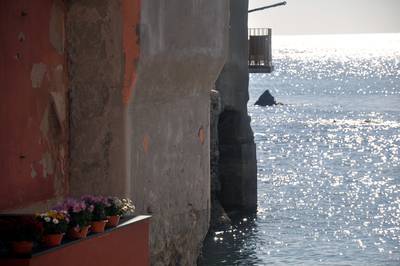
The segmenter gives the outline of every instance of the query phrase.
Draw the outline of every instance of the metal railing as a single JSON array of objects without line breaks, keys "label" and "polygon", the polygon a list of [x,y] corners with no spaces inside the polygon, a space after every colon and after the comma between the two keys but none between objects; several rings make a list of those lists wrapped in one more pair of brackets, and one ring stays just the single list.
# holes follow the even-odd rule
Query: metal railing
[{"label": "metal railing", "polygon": [[248,63],[250,71],[256,67],[258,72],[267,72],[267,73],[271,72],[273,68],[272,63],[272,51],[271,46],[272,30],[269,28],[249,28],[248,30],[249,54]]},{"label": "metal railing", "polygon": [[270,36],[271,34],[271,28],[248,28],[248,37],[253,36]]}]

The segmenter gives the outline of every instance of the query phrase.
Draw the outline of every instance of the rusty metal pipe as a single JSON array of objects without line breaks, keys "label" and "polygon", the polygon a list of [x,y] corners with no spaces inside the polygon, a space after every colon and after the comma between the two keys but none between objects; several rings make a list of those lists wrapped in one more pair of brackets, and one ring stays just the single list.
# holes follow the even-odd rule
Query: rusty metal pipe
[{"label": "rusty metal pipe", "polygon": [[283,2],[281,2],[274,4],[262,7],[254,9],[248,10],[248,13],[250,13],[263,10],[275,7],[286,5],[288,3],[285,1]]}]

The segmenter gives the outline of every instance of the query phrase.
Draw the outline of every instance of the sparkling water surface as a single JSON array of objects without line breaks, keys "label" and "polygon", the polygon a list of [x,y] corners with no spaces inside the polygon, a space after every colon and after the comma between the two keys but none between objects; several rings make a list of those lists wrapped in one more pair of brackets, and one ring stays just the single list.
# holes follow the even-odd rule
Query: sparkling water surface
[{"label": "sparkling water surface", "polygon": [[[298,36],[275,37],[273,54],[275,70],[272,74],[251,74],[249,88],[250,98],[248,106],[257,147],[258,169],[258,210],[256,215],[235,217],[232,226],[212,233],[205,243],[203,265],[400,265],[400,163],[399,159],[400,131],[400,34],[380,34],[374,35]],[[267,88],[283,105],[271,107],[259,107],[252,105]]]}]

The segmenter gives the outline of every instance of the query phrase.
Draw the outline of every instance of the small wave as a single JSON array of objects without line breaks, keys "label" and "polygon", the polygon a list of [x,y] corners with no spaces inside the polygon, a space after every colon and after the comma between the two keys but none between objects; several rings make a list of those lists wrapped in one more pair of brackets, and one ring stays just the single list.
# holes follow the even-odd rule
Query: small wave
[{"label": "small wave", "polygon": [[311,125],[326,125],[347,126],[368,126],[379,127],[396,128],[400,128],[400,123],[396,121],[386,121],[378,119],[318,119],[316,120],[311,120],[306,122],[306,124]]}]

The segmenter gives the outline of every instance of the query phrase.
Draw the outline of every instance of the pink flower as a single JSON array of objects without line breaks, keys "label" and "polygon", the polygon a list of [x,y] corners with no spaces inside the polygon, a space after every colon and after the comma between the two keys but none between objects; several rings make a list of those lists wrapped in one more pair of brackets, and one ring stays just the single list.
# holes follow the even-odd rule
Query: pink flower
[{"label": "pink flower", "polygon": [[75,205],[72,207],[72,211],[76,213],[77,213],[81,211],[82,211],[82,210],[81,206],[77,205]]}]

